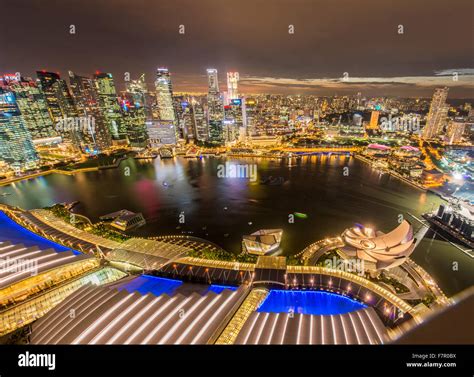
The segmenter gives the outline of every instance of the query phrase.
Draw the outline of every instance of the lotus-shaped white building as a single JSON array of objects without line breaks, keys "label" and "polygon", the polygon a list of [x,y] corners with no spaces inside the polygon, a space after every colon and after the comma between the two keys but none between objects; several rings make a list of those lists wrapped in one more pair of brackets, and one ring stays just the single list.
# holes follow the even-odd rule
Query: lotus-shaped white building
[{"label": "lotus-shaped white building", "polygon": [[345,246],[341,249],[349,258],[358,258],[364,261],[366,268],[373,270],[389,269],[401,265],[413,251],[415,247],[415,241],[413,235],[413,229],[411,225],[408,221],[404,220],[399,226],[387,234],[362,226],[358,226],[345,230],[342,235]]}]

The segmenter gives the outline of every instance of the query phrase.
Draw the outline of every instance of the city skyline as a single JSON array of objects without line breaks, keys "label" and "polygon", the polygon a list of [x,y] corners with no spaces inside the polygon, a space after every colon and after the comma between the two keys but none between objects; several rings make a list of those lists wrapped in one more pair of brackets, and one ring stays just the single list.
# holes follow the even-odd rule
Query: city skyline
[{"label": "city skyline", "polygon": [[[236,71],[240,73],[239,89],[244,93],[265,93],[331,95],[345,95],[361,91],[365,95],[420,97],[429,97],[435,87],[449,86],[451,98],[472,98],[474,86],[474,70],[469,46],[473,44],[468,19],[473,7],[468,1],[458,0],[452,9],[466,9],[450,18],[441,4],[423,1],[415,3],[403,2],[395,9],[386,4],[364,0],[360,6],[344,1],[337,6],[324,2],[300,2],[277,1],[271,9],[262,2],[241,2],[224,6],[214,1],[192,2],[181,0],[177,9],[169,2],[154,3],[136,2],[133,8],[119,1],[96,4],[89,2],[68,2],[68,13],[63,5],[45,2],[28,2],[28,13],[23,2],[5,2],[5,14],[22,14],[24,18],[21,29],[16,28],[15,39],[6,39],[7,32],[0,34],[5,59],[0,59],[0,73],[21,72],[23,76],[32,76],[37,69],[58,72],[65,78],[69,69],[82,75],[97,71],[112,72],[120,91],[124,86],[123,76],[127,71],[133,77],[145,73],[148,85],[152,85],[155,69],[160,66],[167,66],[173,77],[173,85],[176,92],[207,92],[206,68],[218,68],[220,83],[226,83],[225,72]],[[6,30],[15,28],[13,16],[2,23]],[[35,62],[23,58],[27,51],[36,57]],[[43,19],[48,19],[48,24],[43,26]],[[309,7],[319,12],[308,12]]]}]

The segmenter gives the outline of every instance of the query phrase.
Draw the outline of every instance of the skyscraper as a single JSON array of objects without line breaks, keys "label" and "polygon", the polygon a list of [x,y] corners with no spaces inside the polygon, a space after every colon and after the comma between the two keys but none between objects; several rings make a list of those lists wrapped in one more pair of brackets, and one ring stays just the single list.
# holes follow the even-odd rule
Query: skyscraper
[{"label": "skyscraper", "polygon": [[97,93],[99,109],[105,120],[105,122],[108,127],[113,140],[117,143],[121,144],[127,142],[126,126],[121,113],[114,81],[111,73],[96,73],[94,76],[94,85]]},{"label": "skyscraper", "polygon": [[0,160],[4,161],[11,167],[15,169],[26,169],[34,167],[38,159],[30,134],[24,122],[17,104],[14,93],[4,88],[0,88]]},{"label": "skyscraper", "polygon": [[146,103],[147,93],[145,80],[145,76],[143,73],[139,78],[139,79],[131,81],[126,85],[127,89],[122,100],[122,108],[127,129],[128,138],[131,146],[143,148],[147,146],[146,118],[147,118]]},{"label": "skyscraper", "polygon": [[208,85],[208,89],[209,93],[213,93],[218,94],[219,92],[218,76],[218,72],[217,69],[209,68],[211,69],[207,69]]},{"label": "skyscraper", "polygon": [[42,71],[37,71],[36,73],[40,83],[41,88],[44,94],[50,115],[54,125],[62,119],[64,115],[63,109],[61,109],[60,102],[58,97],[58,93],[60,77],[58,74],[50,72]]},{"label": "skyscraper", "polygon": [[71,90],[76,108],[80,117],[85,117],[88,121],[93,119],[93,126],[88,122],[86,127],[81,130],[81,147],[84,152],[89,153],[96,153],[101,152],[110,147],[112,143],[109,128],[104,115],[99,107],[98,94],[95,88],[93,80],[88,77],[78,75],[73,72],[69,71],[69,75]]},{"label": "skyscraper", "polygon": [[73,118],[77,117],[77,112],[70,92],[65,81],[60,78],[59,74],[51,72],[41,71],[36,71],[42,91],[45,97],[51,119],[55,128],[60,134],[64,141],[71,143],[78,148],[79,142],[78,136],[74,129],[59,126],[60,122],[65,122],[62,124],[67,124],[68,118]]},{"label": "skyscraper", "polygon": [[446,122],[448,110],[448,104],[447,106],[446,101],[448,94],[448,88],[446,87],[444,88],[437,88],[433,96],[427,118],[426,124],[423,130],[422,137],[424,139],[433,139],[441,133]]},{"label": "skyscraper", "polygon": [[380,113],[380,112],[375,110],[371,112],[371,116],[369,126],[368,128],[371,129],[378,129],[378,121]]},{"label": "skyscraper", "polygon": [[45,97],[53,123],[55,124],[62,119],[66,117],[75,117],[77,114],[71,94],[65,81],[60,78],[59,74],[51,72],[41,71],[37,71],[37,76],[40,82],[41,87]]},{"label": "skyscraper", "polygon": [[256,106],[257,108],[256,100],[252,98],[246,98],[245,101],[245,117],[247,132],[248,135],[251,136],[256,134]]},{"label": "skyscraper", "polygon": [[238,89],[239,73],[237,72],[227,72],[227,95],[229,102],[234,99],[240,98],[238,96]]},{"label": "skyscraper", "polygon": [[170,74],[167,68],[157,68],[157,74],[155,84],[160,119],[163,120],[170,121],[174,123],[176,122],[176,116],[175,111],[173,105],[173,100],[172,98],[173,94]]},{"label": "skyscraper", "polygon": [[463,135],[465,130],[466,124],[461,120],[459,121],[453,120],[451,121],[450,121],[447,127],[447,133],[446,131],[447,140],[448,144],[453,144],[460,143],[462,140]]},{"label": "skyscraper", "polygon": [[17,104],[24,122],[33,140],[43,140],[58,136],[54,128],[48,109],[45,98],[40,88],[31,79],[19,78],[14,75],[6,75],[0,78],[0,85],[6,87],[14,93]]},{"label": "skyscraper", "polygon": [[191,105],[193,113],[194,137],[196,140],[201,142],[206,141],[209,137],[206,119],[202,105],[197,100],[191,99]]},{"label": "skyscraper", "polygon": [[223,123],[224,113],[223,104],[219,90],[218,79],[218,73],[216,69],[207,69],[208,85],[207,107],[208,137],[210,141],[218,144],[223,142]]},{"label": "skyscraper", "polygon": [[223,128],[224,138],[225,142],[232,142],[236,141],[240,134],[246,131],[241,129],[244,128],[244,122],[243,99],[233,99],[228,106],[224,106],[224,117]]}]

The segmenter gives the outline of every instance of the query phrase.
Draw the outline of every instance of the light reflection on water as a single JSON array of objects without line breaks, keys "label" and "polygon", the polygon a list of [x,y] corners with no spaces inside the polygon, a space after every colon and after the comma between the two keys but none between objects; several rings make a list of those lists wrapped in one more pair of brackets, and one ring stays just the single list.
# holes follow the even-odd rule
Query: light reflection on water
[{"label": "light reflection on water", "polygon": [[[317,157],[313,156],[294,161],[289,168],[287,160],[218,158],[189,159],[178,158],[148,161],[129,159],[123,162],[118,169],[109,169],[98,172],[79,173],[73,176],[54,174],[17,183],[2,188],[2,192],[8,192],[12,195],[0,196],[0,201],[27,209],[44,207],[59,202],[79,201],[76,211],[96,220],[102,215],[122,209],[143,212],[148,224],[136,231],[137,235],[189,234],[208,239],[235,253],[241,252],[241,236],[266,228],[282,228],[284,232],[281,246],[285,255],[295,254],[316,240],[337,235],[355,223],[371,225],[382,231],[389,231],[397,225],[400,213],[410,221],[407,211],[417,216],[441,204],[441,199],[431,193],[423,193],[386,174],[381,174],[355,159],[343,157]],[[425,240],[418,247],[412,258],[433,275],[449,295],[474,284],[474,261],[445,242]],[[239,179],[217,178],[217,167],[227,161],[238,164],[258,164],[258,181],[254,183]],[[285,178],[283,185],[263,185],[259,180],[270,176]],[[297,218],[293,224],[288,222],[289,215],[295,212],[307,213],[307,219]],[[178,221],[180,212],[185,212],[185,223],[181,225]],[[459,270],[453,273],[452,266],[453,261],[459,262]],[[349,166],[349,175],[345,176],[342,169]],[[130,175],[125,174],[125,167],[130,168]]]}]

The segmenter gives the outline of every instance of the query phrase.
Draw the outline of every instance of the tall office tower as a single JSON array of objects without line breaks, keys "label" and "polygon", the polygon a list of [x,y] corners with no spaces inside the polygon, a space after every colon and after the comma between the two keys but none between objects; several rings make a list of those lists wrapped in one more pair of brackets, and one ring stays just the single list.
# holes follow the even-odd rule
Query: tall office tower
[{"label": "tall office tower", "polygon": [[20,170],[27,169],[34,167],[38,161],[38,157],[36,152],[30,135],[22,117],[13,92],[9,91],[4,88],[0,88],[0,160],[8,164],[11,168]]},{"label": "tall office tower", "polygon": [[57,94],[59,101],[60,107],[63,113],[63,117],[70,118],[77,117],[78,115],[77,111],[75,107],[73,99],[70,91],[65,80],[61,79],[54,84],[57,89]]},{"label": "tall office tower", "polygon": [[217,69],[209,68],[211,69],[207,69],[208,85],[208,92],[211,93],[218,94],[219,92],[218,76],[218,72]]},{"label": "tall office tower", "polygon": [[17,104],[24,122],[33,140],[37,140],[38,143],[53,139],[57,135],[49,114],[45,98],[40,88],[30,79],[20,78],[14,75],[5,75],[0,78],[0,85],[10,90],[14,93]]},{"label": "tall office tower", "polygon": [[193,117],[193,129],[194,127],[193,133],[196,141],[204,142],[208,140],[208,129],[205,115],[203,107],[199,102],[193,99],[191,102],[192,113]]},{"label": "tall office tower", "polygon": [[76,108],[79,116],[83,116],[87,115],[90,110],[97,101],[94,86],[93,80],[87,77],[78,75],[71,71],[69,71],[69,81],[73,99]]},{"label": "tall office tower", "polygon": [[173,94],[170,74],[167,68],[157,68],[157,74],[155,84],[156,91],[157,95],[157,100],[159,112],[159,116],[161,120],[165,120],[174,123],[176,122],[176,117],[175,110],[173,104]]},{"label": "tall office tower", "polygon": [[173,106],[175,111],[178,136],[178,139],[185,139],[185,125],[188,116],[190,104],[187,99],[184,95],[173,95]]},{"label": "tall office tower", "polygon": [[357,94],[355,100],[355,107],[358,111],[362,106],[362,96],[361,92],[357,92]]},{"label": "tall office tower", "polygon": [[45,97],[51,119],[54,127],[58,132],[64,141],[71,143],[77,148],[79,143],[79,138],[74,127],[60,125],[68,125],[68,119],[77,117],[77,112],[70,92],[65,81],[60,78],[59,74],[51,72],[41,71],[37,71],[37,76],[43,93]]},{"label": "tall office tower", "polygon": [[94,82],[91,78],[78,75],[73,72],[69,71],[69,75],[70,85],[76,109],[80,118],[84,119],[80,132],[81,142],[81,148],[85,153],[95,154],[103,151],[109,148],[112,144],[110,131],[104,115],[99,108],[98,94],[95,89]]},{"label": "tall office tower", "polygon": [[130,81],[126,86],[127,88],[121,103],[129,141],[131,146],[142,148],[146,147],[148,138],[145,123],[147,118],[146,105],[146,92],[147,94],[145,79],[145,75],[143,74],[138,78],[140,79]]},{"label": "tall office tower", "polygon": [[183,107],[183,111],[181,115],[179,124],[182,135],[182,137],[187,143],[195,140],[195,133],[194,120],[193,109],[190,103]]},{"label": "tall office tower", "polygon": [[371,112],[371,116],[368,129],[377,129],[379,128],[378,123],[380,112],[375,110]]},{"label": "tall office tower", "polygon": [[466,123],[463,122],[465,121],[459,120],[451,120],[448,125],[446,134],[447,138],[447,143],[450,144],[454,144],[459,143],[463,140],[462,139],[465,129]]},{"label": "tall office tower", "polygon": [[58,84],[57,84],[60,80],[60,76],[55,73],[43,71],[37,71],[36,73],[39,80],[42,91],[44,94],[48,108],[50,116],[54,125],[63,119],[64,113],[62,108],[61,110],[60,102],[58,94]]},{"label": "tall office tower", "polygon": [[159,119],[159,113],[156,96],[156,92],[154,90],[152,91],[147,91],[145,94],[145,110],[146,118],[147,120],[152,119]]},{"label": "tall office tower", "polygon": [[116,90],[112,74],[108,73],[96,73],[94,76],[94,84],[98,99],[98,104],[100,111],[103,116],[108,127],[114,143],[117,144],[127,144],[127,129],[121,113]]},{"label": "tall office tower", "polygon": [[241,128],[244,126],[243,121],[243,112],[242,99],[233,99],[228,106],[224,106],[224,120],[223,125],[224,141],[230,143],[236,141],[239,136],[242,132]]},{"label": "tall office tower", "polygon": [[246,98],[245,101],[245,117],[246,123],[247,133],[249,136],[256,135],[256,112],[257,104],[255,99],[251,98]]},{"label": "tall office tower", "polygon": [[433,96],[427,118],[426,124],[423,130],[422,137],[424,139],[433,139],[441,133],[446,122],[448,110],[449,108],[446,101],[448,94],[448,88],[447,87],[443,88],[437,88]]},{"label": "tall office tower", "polygon": [[239,73],[237,72],[227,72],[227,94],[228,100],[229,102],[233,100],[234,99],[238,99],[238,89]]},{"label": "tall office tower", "polygon": [[216,69],[207,69],[208,84],[207,107],[208,139],[212,142],[218,144],[223,143],[223,123],[224,115],[223,102],[219,91],[218,74]]}]

